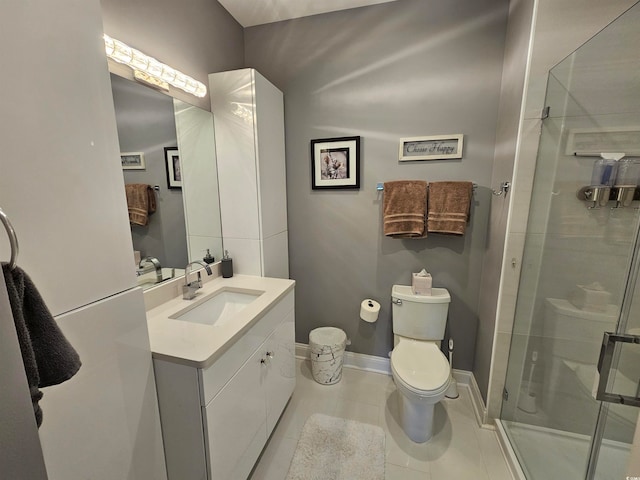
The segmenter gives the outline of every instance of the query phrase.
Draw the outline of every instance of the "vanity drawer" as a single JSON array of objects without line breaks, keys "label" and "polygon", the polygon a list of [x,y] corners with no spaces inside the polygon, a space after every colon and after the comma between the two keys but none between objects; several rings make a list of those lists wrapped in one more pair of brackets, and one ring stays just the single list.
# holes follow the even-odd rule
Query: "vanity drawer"
[{"label": "vanity drawer", "polygon": [[216,395],[269,336],[294,308],[294,294],[292,290],[270,310],[208,368],[198,370],[201,389],[201,398],[202,406],[206,406]]}]

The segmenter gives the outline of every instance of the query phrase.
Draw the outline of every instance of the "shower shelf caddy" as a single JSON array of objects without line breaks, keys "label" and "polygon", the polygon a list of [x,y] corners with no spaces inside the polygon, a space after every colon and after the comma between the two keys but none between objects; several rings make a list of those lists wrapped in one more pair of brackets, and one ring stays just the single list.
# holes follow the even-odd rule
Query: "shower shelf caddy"
[{"label": "shower shelf caddy", "polygon": [[632,185],[628,186],[613,186],[592,185],[582,187],[577,191],[576,195],[579,200],[591,203],[588,207],[589,209],[602,207],[606,206],[609,201],[616,201],[615,208],[627,207],[631,205],[632,201],[636,201],[640,200],[640,187]]}]

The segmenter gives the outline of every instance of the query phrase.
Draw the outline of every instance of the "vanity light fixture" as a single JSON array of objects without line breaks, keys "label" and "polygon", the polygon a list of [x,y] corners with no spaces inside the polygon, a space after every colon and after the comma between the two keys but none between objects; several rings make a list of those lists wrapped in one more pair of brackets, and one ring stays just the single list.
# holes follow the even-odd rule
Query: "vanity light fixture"
[{"label": "vanity light fixture", "polygon": [[129,46],[124,43],[105,34],[104,39],[107,57],[115,61],[129,66],[134,72],[134,76],[138,79],[162,89],[168,90],[168,85],[172,85],[198,97],[204,97],[207,92],[206,86],[202,83],[188,76]]}]

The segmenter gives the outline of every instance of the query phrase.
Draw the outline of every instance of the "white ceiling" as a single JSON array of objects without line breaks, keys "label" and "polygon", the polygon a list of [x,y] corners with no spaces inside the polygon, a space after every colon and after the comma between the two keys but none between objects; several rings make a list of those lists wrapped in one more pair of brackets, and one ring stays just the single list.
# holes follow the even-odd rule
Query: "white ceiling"
[{"label": "white ceiling", "polygon": [[218,0],[231,15],[244,27],[270,23],[290,19],[370,5],[390,2],[395,0]]}]

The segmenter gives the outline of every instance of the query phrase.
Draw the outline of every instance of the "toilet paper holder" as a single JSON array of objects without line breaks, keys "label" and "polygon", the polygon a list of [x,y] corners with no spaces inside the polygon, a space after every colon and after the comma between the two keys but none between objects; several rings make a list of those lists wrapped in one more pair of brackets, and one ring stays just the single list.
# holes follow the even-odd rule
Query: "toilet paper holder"
[{"label": "toilet paper holder", "polygon": [[381,307],[379,303],[371,298],[367,298],[362,301],[360,307],[360,318],[366,322],[373,323],[377,321]]}]

